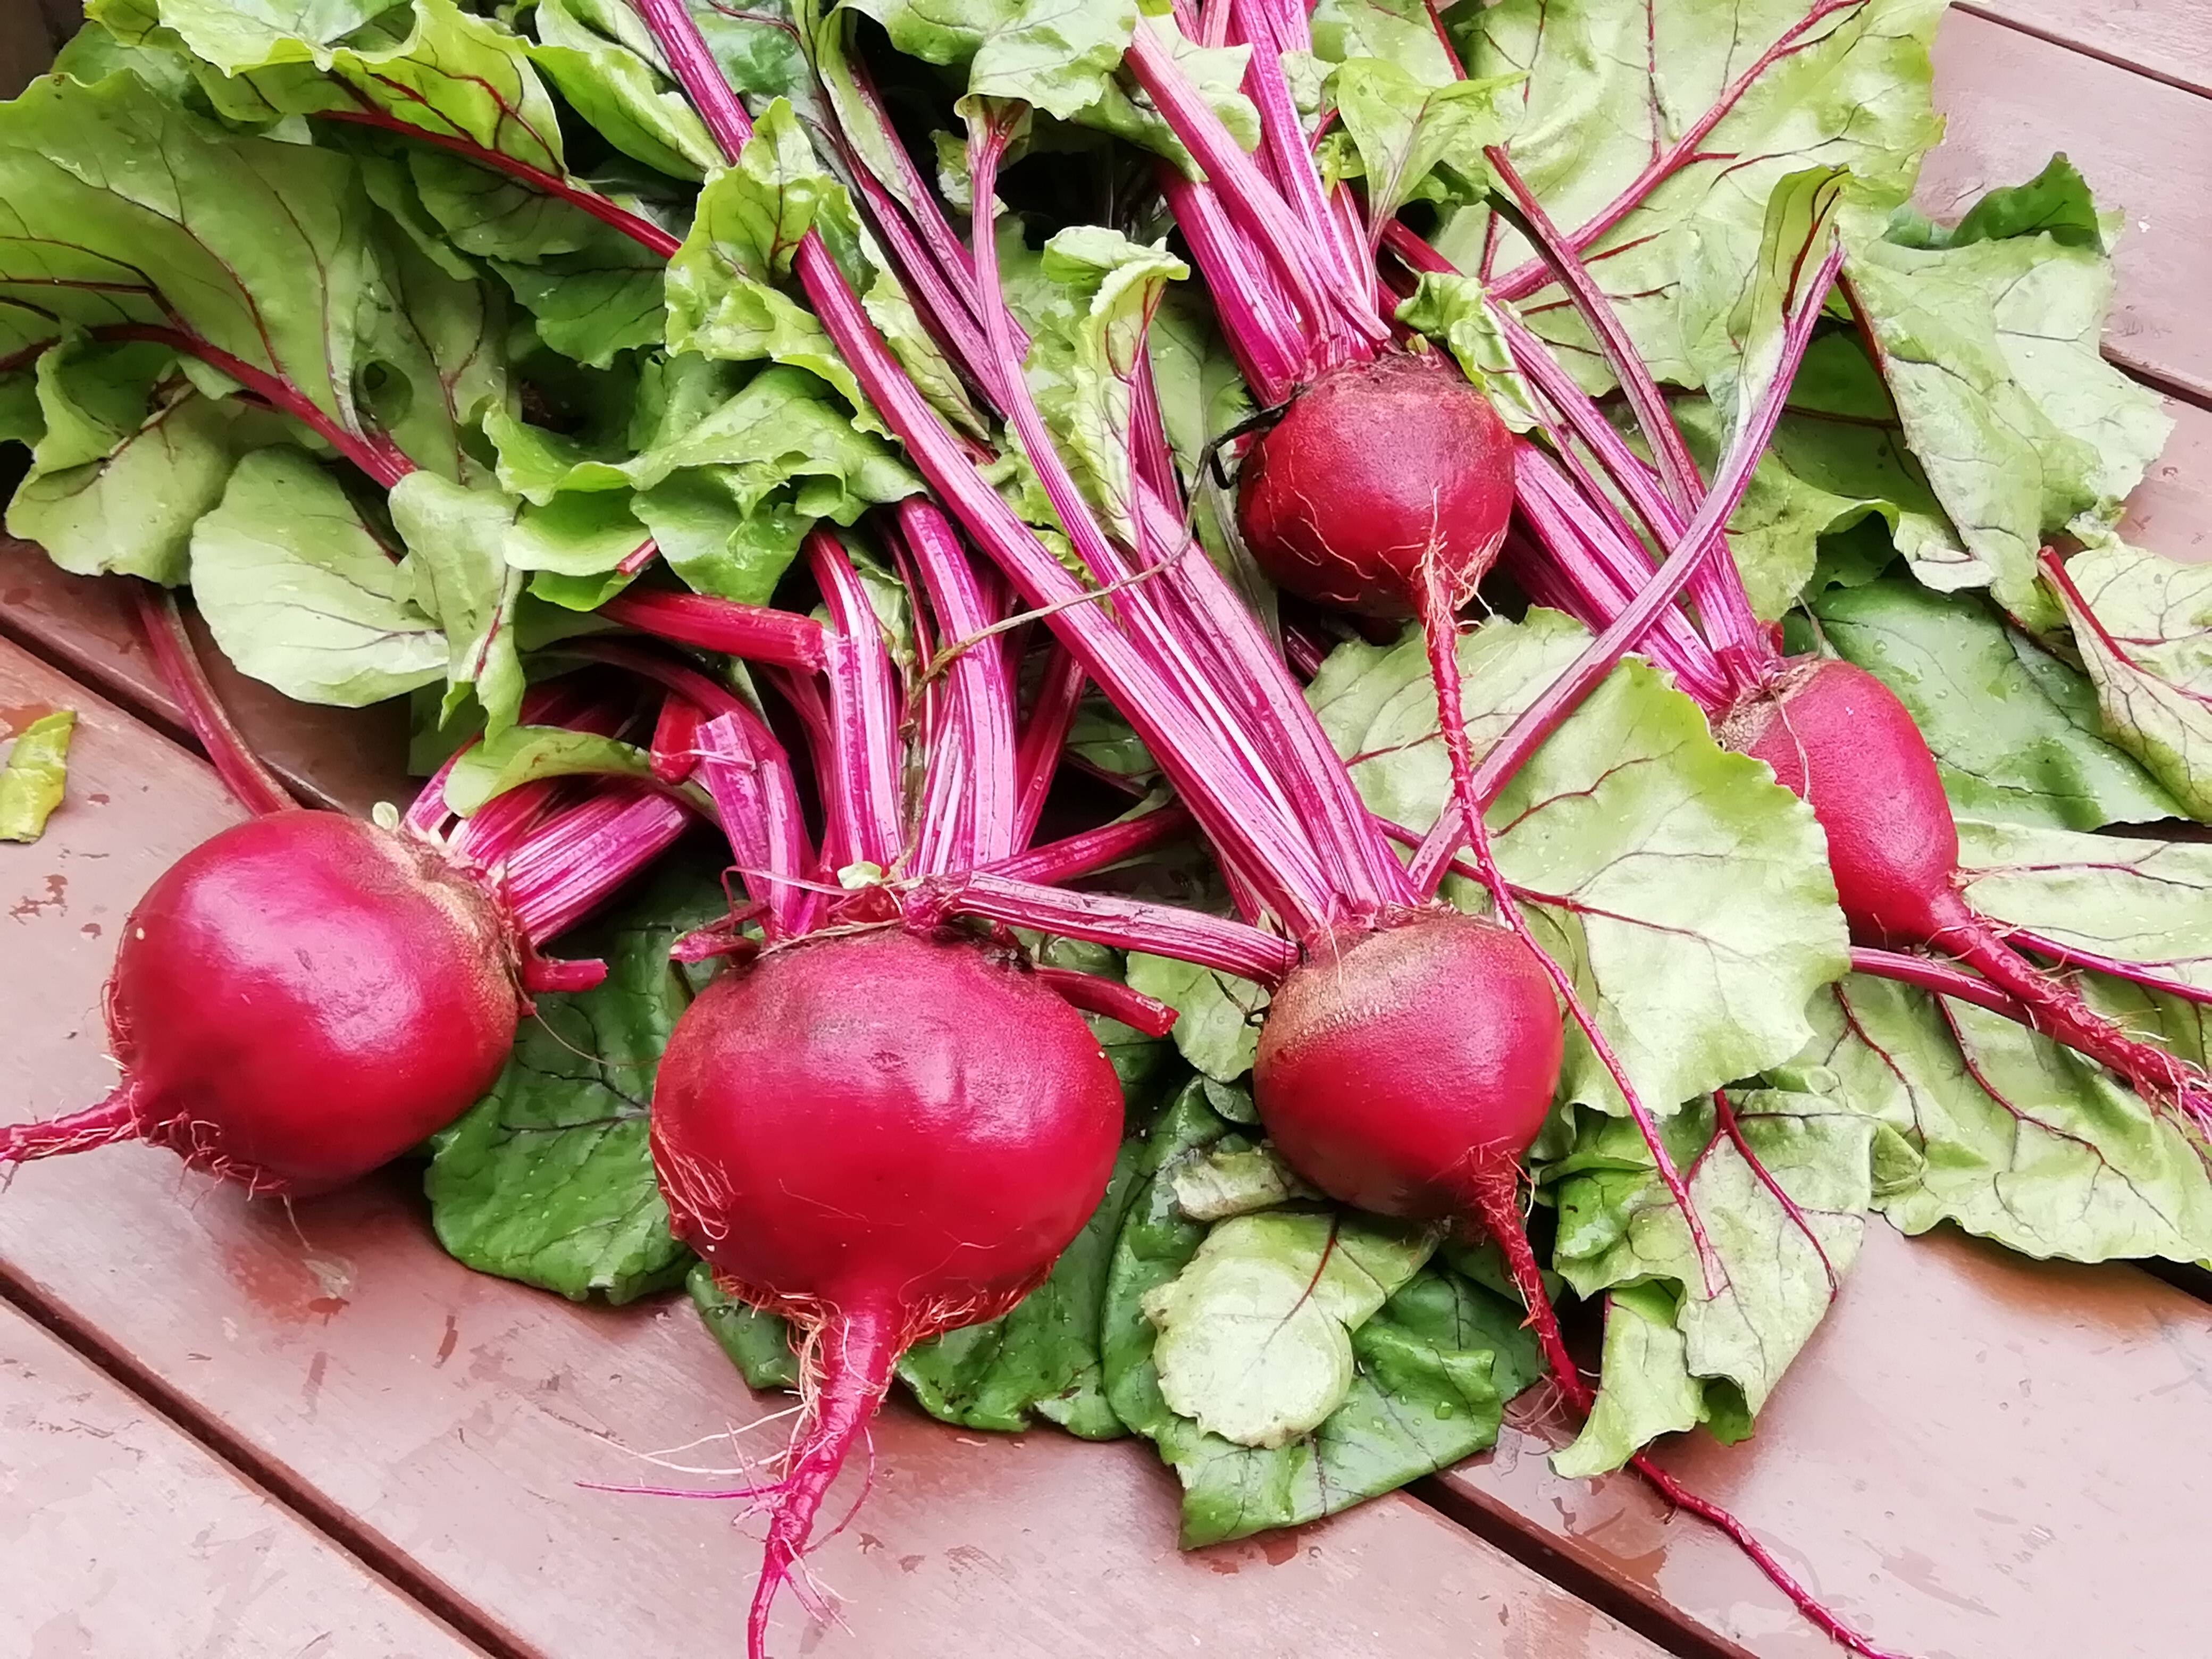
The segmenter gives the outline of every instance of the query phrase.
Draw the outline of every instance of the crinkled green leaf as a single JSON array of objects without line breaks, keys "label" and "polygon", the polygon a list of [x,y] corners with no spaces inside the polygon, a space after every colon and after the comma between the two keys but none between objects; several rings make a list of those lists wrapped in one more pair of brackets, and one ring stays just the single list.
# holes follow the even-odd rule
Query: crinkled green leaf
[{"label": "crinkled green leaf", "polygon": [[175,356],[165,345],[141,343],[98,343],[76,335],[40,354],[33,368],[33,388],[40,411],[40,434],[32,448],[31,465],[34,473],[56,472],[106,459],[139,432],[150,408],[190,391],[173,373]]},{"label": "crinkled green leaf", "polygon": [[810,229],[854,235],[856,222],[845,187],[821,167],[788,102],[779,98],[762,114],[736,165],[715,173],[701,194],[691,229],[669,264],[667,334],[672,349],[725,361],[772,360],[806,369],[836,386],[862,425],[874,434],[889,434],[812,313],[769,284],[788,275],[798,245]]},{"label": "crinkled green leaf", "polygon": [[659,254],[610,229],[595,232],[586,248],[528,264],[495,258],[490,266],[536,319],[538,334],[548,346],[587,366],[606,368],[621,351],[659,344],[664,336],[665,265]]},{"label": "crinkled green leaf", "polygon": [[746,490],[738,474],[718,466],[681,471],[635,498],[634,508],[655,538],[665,563],[694,591],[748,604],[766,605],[794,557],[812,520],[782,501],[769,501],[748,512]]},{"label": "crinkled green leaf", "polygon": [[2112,240],[2105,216],[2100,215],[2086,181],[2064,155],[2055,155],[2039,177],[2022,185],[1992,189],[1972,205],[1954,227],[1944,228],[1929,222],[1909,207],[1899,210],[1889,231],[1890,239],[1910,246],[1942,248],[1960,246],[1985,240],[2046,233],[2063,245],[2104,250]]},{"label": "crinkled green leaf", "polygon": [[1187,1060],[1205,1076],[1224,1083],[1233,1082],[1251,1070],[1256,1052],[1259,1024],[1269,1000],[1267,991],[1258,984],[1215,969],[1133,951],[1127,959],[1127,981],[1132,988],[1176,1009],[1178,1017],[1171,1037]]},{"label": "crinkled green leaf", "polygon": [[1105,1299],[1103,1346],[1107,1396],[1122,1421],[1154,1441],[1184,1486],[1182,1544],[1193,1547],[1331,1514],[1478,1452],[1495,1442],[1503,1404],[1535,1376],[1540,1364],[1517,1308],[1434,1263],[1419,1272],[1352,1334],[1354,1376],[1348,1398],[1314,1431],[1271,1450],[1243,1447],[1206,1432],[1167,1407],[1152,1358],[1158,1333],[1141,1309],[1146,1294],[1173,1280],[1196,1254],[1207,1231],[1176,1208],[1173,1171],[1179,1161],[1209,1146],[1231,1146],[1230,1126],[1206,1107],[1202,1083],[1193,1082],[1164,1109],[1145,1139],[1139,1185],[1116,1245]]},{"label": "crinkled green leaf", "polygon": [[157,12],[160,22],[175,33],[192,52],[226,72],[250,67],[290,52],[304,58],[309,52],[328,52],[390,11],[393,0],[258,0],[248,5],[222,0],[137,0],[120,7],[110,2],[93,9],[125,39],[131,38],[131,23],[149,24]]},{"label": "crinkled green leaf", "polygon": [[1972,594],[1941,595],[1910,580],[1893,578],[1814,596],[1810,604],[1824,639],[1838,654],[1875,674],[1905,704],[1936,759],[1947,793],[1957,814],[2084,830],[2179,816],[2181,808],[2135,760],[2101,735],[2094,686],[2082,674],[2041,649]]},{"label": "crinkled green leaf", "polygon": [[1539,421],[1535,399],[1511,357],[1492,299],[1480,280],[1456,274],[1423,272],[1413,292],[1399,308],[1396,319],[1409,329],[1445,345],[1468,380],[1483,391],[1506,423],[1516,431],[1528,432]]},{"label": "crinkled green leaf", "polygon": [[563,951],[604,957],[609,977],[588,992],[541,996],[491,1094],[436,1138],[425,1184],[434,1226],[447,1251],[475,1269],[533,1285],[580,1301],[596,1294],[617,1304],[681,1282],[690,1254],[672,1237],[647,1148],[647,1110],[658,1062],[676,1021],[690,1000],[692,988],[666,953],[678,935],[724,913],[727,904],[713,870],[696,860],[669,865],[614,912],[564,940]]},{"label": "crinkled green leaf", "polygon": [[1661,1435],[1689,1431],[1709,1420],[1707,1384],[1688,1370],[1687,1340],[1676,1324],[1680,1296],[1666,1284],[1655,1281],[1625,1285],[1608,1292],[1604,1299],[1600,1389],[1576,1440],[1553,1455],[1553,1469],[1569,1479],[1588,1478],[1620,1468]]},{"label": "crinkled green leaf", "polygon": [[1234,1217],[1212,1224],[1195,1255],[1175,1278],[1144,1294],[1140,1306],[1156,1331],[1152,1359],[1169,1408],[1212,1434],[1245,1446],[1273,1449],[1316,1429],[1346,1401],[1355,1376],[1351,1335],[1425,1262],[1437,1242],[1433,1229],[1357,1219],[1329,1212],[1279,1210]]},{"label": "crinkled green leaf", "polygon": [[1045,246],[1041,271],[1053,285],[1053,300],[1037,314],[1024,373],[1040,410],[1085,496],[1126,541],[1135,542],[1130,433],[1133,381],[1153,312],[1167,283],[1188,276],[1189,269],[1160,246],[1145,246],[1108,229],[1079,226],[1058,232]]},{"label": "crinkled green leaf", "polygon": [[468,750],[457,759],[447,778],[443,791],[446,805],[460,816],[468,817],[496,797],[526,783],[564,776],[608,775],[647,778],[651,775],[650,757],[636,746],[602,734],[561,727],[516,725]]},{"label": "crinkled green leaf", "polygon": [[507,374],[504,347],[508,311],[497,290],[474,279],[458,280],[407,242],[389,240],[378,252],[381,280],[368,289],[361,325],[362,403],[373,419],[416,465],[459,480],[472,470],[462,438],[481,409],[506,397]]},{"label": "crinkled green leaf", "polygon": [[501,491],[468,489],[428,471],[417,471],[403,479],[388,498],[393,522],[407,548],[414,602],[438,622],[448,640],[447,716],[450,716],[471,690],[484,711],[492,736],[507,728],[516,718],[525,682],[512,619],[525,574],[508,565],[504,550],[521,503]]},{"label": "crinkled green leaf", "polygon": [[[1177,1164],[1171,1175],[1176,1206],[1188,1220],[1212,1223],[1273,1208],[1291,1200],[1318,1200],[1322,1195],[1307,1185],[1267,1142],[1257,1147],[1234,1151],[1215,1149]],[[1235,1123],[1246,1120],[1223,1109],[1220,1091],[1208,1091],[1207,1103],[1220,1115]]]},{"label": "crinkled green leaf", "polygon": [[191,535],[193,594],[219,646],[234,666],[300,701],[356,708],[379,702],[441,678],[448,659],[448,644],[434,620],[415,604],[412,580],[331,475],[299,449],[285,447],[260,450],[240,462],[218,506],[199,519]]},{"label": "crinkled green leaf", "polygon": [[[1627,1199],[1616,1237],[1588,1256],[1554,1252],[1553,1265],[1583,1297],[1621,1286],[1656,1287],[1675,1303],[1666,1328],[1680,1335],[1679,1371],[1663,1331],[1639,1328],[1663,1304],[1649,1297],[1634,1304],[1617,1333],[1610,1314],[1598,1412],[1578,1439],[1553,1459],[1559,1474],[1579,1479],[1618,1468],[1655,1435],[1691,1426],[1680,1419],[1695,1393],[1695,1422],[1709,1422],[1726,1438],[1740,1437],[1820,1321],[1858,1250],[1872,1197],[1875,1127],[1865,1116],[1817,1095],[1759,1089],[1737,1092],[1733,1103],[1741,1139],[1720,1131],[1691,1172],[1690,1195],[1706,1229],[1718,1270],[1709,1283],[1685,1218],[1656,1176],[1640,1182]],[[1594,1119],[1583,1126],[1618,1160],[1649,1156],[1632,1125]]]},{"label": "crinkled green leaf", "polygon": [[2056,604],[2037,583],[2033,562],[2046,534],[2080,518],[2108,525],[2163,445],[2172,426],[2154,397],[2104,362],[2100,348],[2114,277],[2106,251],[2038,233],[1929,249],[1868,239],[1856,243],[1846,270],[1882,353],[1882,369],[1911,447],[1972,557],[1961,563],[1914,562],[1915,574],[1940,590],[1984,585],[2027,626],[2046,629],[2062,620]]},{"label": "crinkled green leaf", "polygon": [[921,483],[888,442],[858,428],[848,412],[833,404],[823,382],[801,369],[778,366],[762,371],[726,403],[707,413],[686,431],[669,433],[624,466],[639,488],[650,489],[684,467],[726,466],[749,508],[767,497],[769,492],[798,479],[822,480],[826,492],[809,495],[803,509],[849,523],[869,506],[897,501],[918,490]]},{"label": "crinkled green leaf", "polygon": [[1344,61],[1334,71],[1330,86],[1340,119],[1357,151],[1365,184],[1365,207],[1370,226],[1385,224],[1427,184],[1441,166],[1455,175],[1454,194],[1477,195],[1488,189],[1490,180],[1482,150],[1503,140],[1510,122],[1506,106],[1518,76],[1451,81],[1432,87],[1389,59],[1364,57]]},{"label": "crinkled green leaf", "polygon": [[39,840],[52,811],[62,804],[65,793],[68,750],[77,716],[72,709],[58,709],[40,715],[16,732],[0,773],[0,841],[26,843]]},{"label": "crinkled green leaf", "polygon": [[[1525,75],[1521,118],[1507,145],[1516,167],[1560,227],[1587,224],[1716,107],[1726,88],[1781,47],[1693,148],[1701,156],[1732,159],[1676,167],[1585,254],[1593,274],[1616,301],[1641,351],[1660,378],[1696,384],[1677,323],[1678,285],[1692,257],[1692,239],[1723,240],[1740,252],[1730,263],[1748,270],[1776,181],[1808,167],[1847,167],[1865,191],[1869,212],[1881,214],[1909,197],[1922,155],[1939,137],[1926,47],[1943,9],[1941,0],[1881,0],[1827,12],[1808,30],[1794,32],[1814,9],[1805,0],[1747,0],[1722,15],[1700,0],[1593,0],[1566,9],[1546,0],[1507,0],[1494,7],[1459,9],[1450,22],[1470,76]],[[1587,331],[1565,304],[1550,304],[1528,318],[1595,391],[1612,382]],[[1478,270],[1489,215],[1474,206],[1455,212],[1440,239],[1460,270]],[[1514,269],[1529,252],[1516,234],[1498,236],[1496,271]]]},{"label": "crinkled green leaf", "polygon": [[[1539,942],[1571,975],[1648,1107],[1656,1113],[1786,1058],[1805,1042],[1807,999],[1844,969],[1845,930],[1827,868],[1825,841],[1809,811],[1759,763],[1718,748],[1695,705],[1640,659],[1627,659],[1513,777],[1488,814],[1497,859],[1507,878],[1523,891]],[[1429,828],[1449,791],[1425,647],[1415,631],[1393,647],[1345,644],[1325,662],[1308,696],[1371,809],[1418,832]],[[1566,617],[1537,609],[1522,624],[1494,620],[1459,640],[1467,723],[1478,755],[1587,644],[1587,632]],[[1584,1038],[1570,1028],[1561,1098],[1620,1112],[1623,1103]]]},{"label": "crinkled green leaf", "polygon": [[2196,817],[2212,819],[2212,569],[2161,558],[2114,540],[2069,560],[2064,571],[2077,596],[2060,595],[2112,740],[2130,753]]},{"label": "crinkled green leaf", "polygon": [[1875,1206],[1905,1232],[1919,1233],[1946,1221],[2033,1257],[2093,1261],[2145,1256],[2196,1261],[2212,1253],[2212,1186],[2203,1147],[2091,1062],[2002,1017],[1887,981],[1852,975],[1814,1000],[1818,1034],[1799,1058],[1774,1075],[1794,1086],[1815,1088],[1884,1126],[1876,1151]]},{"label": "crinkled green leaf", "polygon": [[580,115],[608,142],[629,156],[672,177],[696,179],[721,161],[720,154],[697,114],[665,67],[641,16],[619,0],[536,0],[530,17],[536,40],[529,48],[531,58]]}]

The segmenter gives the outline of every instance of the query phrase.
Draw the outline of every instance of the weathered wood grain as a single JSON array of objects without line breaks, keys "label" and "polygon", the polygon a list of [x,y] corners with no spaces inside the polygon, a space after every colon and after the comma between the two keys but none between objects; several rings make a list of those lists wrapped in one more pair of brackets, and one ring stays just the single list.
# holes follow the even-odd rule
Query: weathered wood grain
[{"label": "weathered wood grain", "polygon": [[481,1653],[11,1307],[0,1304],[0,1650],[26,1659],[455,1659]]}]

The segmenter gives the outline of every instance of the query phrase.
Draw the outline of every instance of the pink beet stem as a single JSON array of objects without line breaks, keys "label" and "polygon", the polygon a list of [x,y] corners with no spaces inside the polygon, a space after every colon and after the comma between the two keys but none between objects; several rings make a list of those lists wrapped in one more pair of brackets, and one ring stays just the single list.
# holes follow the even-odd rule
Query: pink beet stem
[{"label": "pink beet stem", "polygon": [[758,741],[766,728],[743,720],[732,710],[708,721],[697,733],[702,773],[748,888],[762,903],[763,931],[771,940],[804,933],[820,908],[807,887],[817,861],[808,846],[794,777],[780,748]]},{"label": "pink beet stem", "polygon": [[654,776],[665,783],[680,783],[689,779],[696,766],[696,734],[703,717],[697,705],[674,693],[665,695],[648,748]]},{"label": "pink beet stem", "polygon": [[614,784],[535,828],[503,863],[508,900],[517,927],[532,944],[544,942],[567,930],[674,842],[690,821],[682,806],[644,786]]},{"label": "pink beet stem", "polygon": [[1036,831],[1079,704],[1085,678],[1082,665],[1056,640],[1051,646],[1037,691],[1021,730],[1016,769],[1020,789],[1013,845],[1026,848]]},{"label": "pink beet stem", "polygon": [[1067,837],[985,866],[988,873],[1010,879],[1055,886],[1092,874],[1189,834],[1195,823],[1186,809],[1170,805]]},{"label": "pink beet stem", "polygon": [[1176,1009],[1117,981],[1076,970],[1040,966],[1034,969],[1036,977],[1073,1007],[1118,1021],[1155,1040],[1170,1035],[1178,1017]]},{"label": "pink beet stem", "polygon": [[217,696],[195,650],[173,592],[141,579],[130,584],[143,633],[163,680],[211,764],[238,802],[257,816],[297,809],[298,804],[254,753]]},{"label": "pink beet stem", "polygon": [[1273,985],[1297,964],[1300,952],[1285,939],[1231,919],[1115,896],[1073,892],[976,871],[965,875],[927,878],[916,884],[907,898],[907,914],[915,925],[927,927],[954,915],[968,915],[1127,950],[1151,952]]},{"label": "pink beet stem", "polygon": [[905,844],[900,769],[899,703],[896,679],[879,621],[866,589],[839,539],[818,526],[806,537],[805,550],[836,630],[824,640],[828,659],[827,686],[833,726],[832,753],[820,781],[838,794],[856,857],[889,869]]},{"label": "pink beet stem", "polygon": [[599,614],[619,623],[669,641],[755,662],[817,672],[824,666],[822,626],[807,617],[698,594],[628,592],[613,597],[601,606]]}]

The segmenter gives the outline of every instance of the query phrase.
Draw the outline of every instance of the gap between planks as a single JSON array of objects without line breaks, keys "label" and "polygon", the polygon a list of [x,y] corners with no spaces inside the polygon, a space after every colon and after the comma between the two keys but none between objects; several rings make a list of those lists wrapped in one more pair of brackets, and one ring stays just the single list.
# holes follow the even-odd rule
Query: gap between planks
[{"label": "gap between planks", "polygon": [[491,1659],[540,1659],[413,1568],[413,1564],[360,1527],[322,1495],[258,1455],[249,1442],[170,1386],[161,1376],[134,1362],[63,1309],[51,1304],[0,1261],[0,1304],[12,1309],[128,1393],[162,1422],[313,1530],[394,1594],[418,1607]]}]

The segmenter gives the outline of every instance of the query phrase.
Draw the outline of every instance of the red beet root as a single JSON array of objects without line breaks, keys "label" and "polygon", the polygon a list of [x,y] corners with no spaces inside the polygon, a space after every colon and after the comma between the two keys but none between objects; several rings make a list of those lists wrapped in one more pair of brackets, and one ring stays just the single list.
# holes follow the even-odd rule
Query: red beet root
[{"label": "red beet root", "polygon": [[391,1160],[459,1115],[489,1088],[507,1056],[521,1006],[510,930],[488,893],[425,846],[336,813],[289,810],[231,827],[184,856],[156,882],[129,916],[106,994],[108,1035],[125,1080],[102,1104],[55,1121],[0,1129],[0,1164],[134,1138],[167,1146],[195,1167],[246,1182],[252,1191],[307,1194],[330,1189]]},{"label": "red beet root", "polygon": [[750,1653],[763,1656],[772,1599],[795,1568],[825,1492],[882,1399],[899,1353],[931,1334],[1001,1316],[1042,1280],[1102,1200],[1122,1128],[1122,1104],[1115,1075],[1083,1019],[1048,988],[977,943],[886,929],[799,942],[724,973],[678,1021],[659,1071],[650,1120],[655,1168],[678,1234],[702,1255],[731,1293],[792,1319],[806,1334],[807,1411],[780,1481],[760,1494],[771,1504],[763,1565],[749,1623]]},{"label": "red beet root", "polygon": [[2027,1008],[2033,1027],[2118,1073],[2148,1098],[2182,1109],[2202,1123],[2212,1118],[2212,1085],[2193,1066],[2162,1048],[2135,1038],[2088,1006],[2069,985],[2042,971],[2010,947],[1999,930],[1972,910],[1960,892],[1958,835],[1934,760],[1910,714],[1892,692],[1870,673],[1839,659],[1791,663],[1774,687],[1737,706],[1720,725],[1724,743],[1773,767],[1778,781],[1807,800],[1827,834],[1830,865],[1842,907],[1856,933],[1880,944],[1922,945],[1956,957]]},{"label": "red beet root", "polygon": [[1490,1195],[1501,1185],[1510,1203],[1520,1158],[1544,1121],[1556,1086],[1564,1048],[1560,1012],[1549,980],[1529,948],[1503,926],[1452,912],[1437,910],[1316,953],[1278,988],[1261,1030],[1255,1073],[1256,1101],[1276,1146],[1304,1176],[1344,1202],[1378,1213],[1429,1219],[1485,1212]]},{"label": "red beet root", "polygon": [[1327,370],[1291,403],[1285,416],[1257,444],[1241,470],[1239,518],[1249,548],[1273,582],[1317,603],[1380,617],[1427,616],[1426,585],[1434,575],[1447,614],[1466,603],[1497,556],[1514,501],[1512,436],[1481,392],[1431,354],[1393,354]]}]

